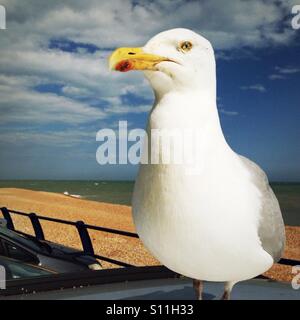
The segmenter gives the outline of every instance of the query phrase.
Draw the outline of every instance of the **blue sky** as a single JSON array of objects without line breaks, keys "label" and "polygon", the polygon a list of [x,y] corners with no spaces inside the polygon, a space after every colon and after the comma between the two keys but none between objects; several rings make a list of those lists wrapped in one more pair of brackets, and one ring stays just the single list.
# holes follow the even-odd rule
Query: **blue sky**
[{"label": "blue sky", "polygon": [[96,150],[100,143],[95,141],[96,132],[102,128],[116,128],[119,120],[127,120],[131,128],[144,128],[148,112],[153,102],[153,95],[142,74],[135,72],[124,74],[108,72],[107,58],[113,49],[120,46],[141,46],[158,32],[176,27],[187,27],[200,33],[210,40],[215,49],[217,59],[218,103],[222,126],[227,140],[233,149],[257,162],[268,174],[271,181],[300,181],[300,125],[300,59],[300,30],[293,30],[291,26],[291,10],[296,1],[227,1],[225,7],[215,0],[205,1],[143,1],[117,0],[109,2],[92,0],[84,1],[38,1],[0,0],[7,10],[7,30],[0,30],[0,179],[134,179],[138,167],[129,165],[101,166],[96,162]]}]

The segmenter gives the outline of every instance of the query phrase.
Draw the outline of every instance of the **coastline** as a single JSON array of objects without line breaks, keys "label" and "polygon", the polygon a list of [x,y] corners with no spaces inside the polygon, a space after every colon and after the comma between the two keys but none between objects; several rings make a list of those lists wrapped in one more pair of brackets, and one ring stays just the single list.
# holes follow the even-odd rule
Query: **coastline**
[{"label": "coastline", "polygon": [[[15,188],[0,188],[0,206],[29,213],[32,212],[42,215],[74,221],[82,220],[86,223],[110,228],[134,232],[135,230],[131,215],[131,207],[126,205],[113,204],[82,199],[68,195],[56,193]],[[108,256],[114,259],[121,260],[138,266],[147,265],[157,265],[159,263],[147,250],[138,239],[129,238],[96,231],[90,231],[91,238],[96,252],[104,256]],[[59,233],[55,223],[42,221],[46,239],[52,241],[61,243],[68,246],[80,249],[80,241],[74,227],[59,225]],[[284,258],[300,260],[300,226],[286,226],[287,242]],[[293,278],[292,267],[275,264],[265,275],[271,279],[289,282]],[[34,234],[29,220],[24,217],[13,216],[16,228],[17,229],[27,233]],[[111,264],[103,262],[105,268],[113,267]]]}]

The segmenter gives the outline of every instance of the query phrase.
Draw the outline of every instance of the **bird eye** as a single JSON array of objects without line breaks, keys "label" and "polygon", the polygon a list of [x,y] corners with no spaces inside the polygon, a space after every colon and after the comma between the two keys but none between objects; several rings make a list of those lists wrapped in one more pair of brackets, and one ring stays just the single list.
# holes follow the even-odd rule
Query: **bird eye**
[{"label": "bird eye", "polygon": [[183,41],[185,42],[181,42],[179,46],[180,51],[187,52],[191,50],[193,45],[192,44],[190,41]]}]

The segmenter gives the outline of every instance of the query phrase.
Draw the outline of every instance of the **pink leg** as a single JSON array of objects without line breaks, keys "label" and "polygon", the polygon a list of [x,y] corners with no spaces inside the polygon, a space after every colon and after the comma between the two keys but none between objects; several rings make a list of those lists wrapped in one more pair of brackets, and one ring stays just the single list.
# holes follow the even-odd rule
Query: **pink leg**
[{"label": "pink leg", "polygon": [[222,297],[221,300],[230,300],[230,296],[233,286],[237,283],[233,281],[231,282],[227,282],[225,283],[224,292]]},{"label": "pink leg", "polygon": [[193,286],[195,290],[196,294],[197,301],[198,300],[202,300],[203,285],[203,281],[199,280],[193,280]]}]

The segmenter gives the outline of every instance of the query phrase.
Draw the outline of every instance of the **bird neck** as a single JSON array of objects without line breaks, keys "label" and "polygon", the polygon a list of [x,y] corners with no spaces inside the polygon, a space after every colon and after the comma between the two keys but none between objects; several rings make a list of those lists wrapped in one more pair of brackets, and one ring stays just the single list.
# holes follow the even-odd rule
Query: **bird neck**
[{"label": "bird neck", "polygon": [[167,93],[159,98],[157,97],[153,108],[151,111],[149,118],[147,131],[149,135],[152,129],[167,130],[172,130],[181,131],[183,135],[190,130],[194,136],[198,134],[201,138],[199,144],[199,151],[205,155],[207,148],[214,148],[217,152],[221,150],[230,149],[224,137],[221,127],[217,108],[215,95],[204,92],[201,90],[183,90],[175,91],[175,90]]},{"label": "bird neck", "polygon": [[172,90],[162,95],[155,93],[155,102],[150,114],[149,120],[152,125],[159,128],[170,127],[177,127],[184,128],[182,127],[203,129],[209,125],[211,125],[222,132],[216,103],[216,95],[215,90],[189,89],[182,88],[179,90]]},{"label": "bird neck", "polygon": [[182,82],[181,78],[176,78],[171,82],[163,82],[159,81],[155,78],[150,78],[150,76],[147,77],[150,82],[154,92],[155,98],[155,104],[159,104],[161,100],[165,100],[166,97],[174,96],[178,93],[191,95],[189,96],[193,97],[197,97],[199,101],[207,101],[210,103],[216,103],[216,79],[215,72],[208,72],[197,76],[196,80],[192,78]]}]

